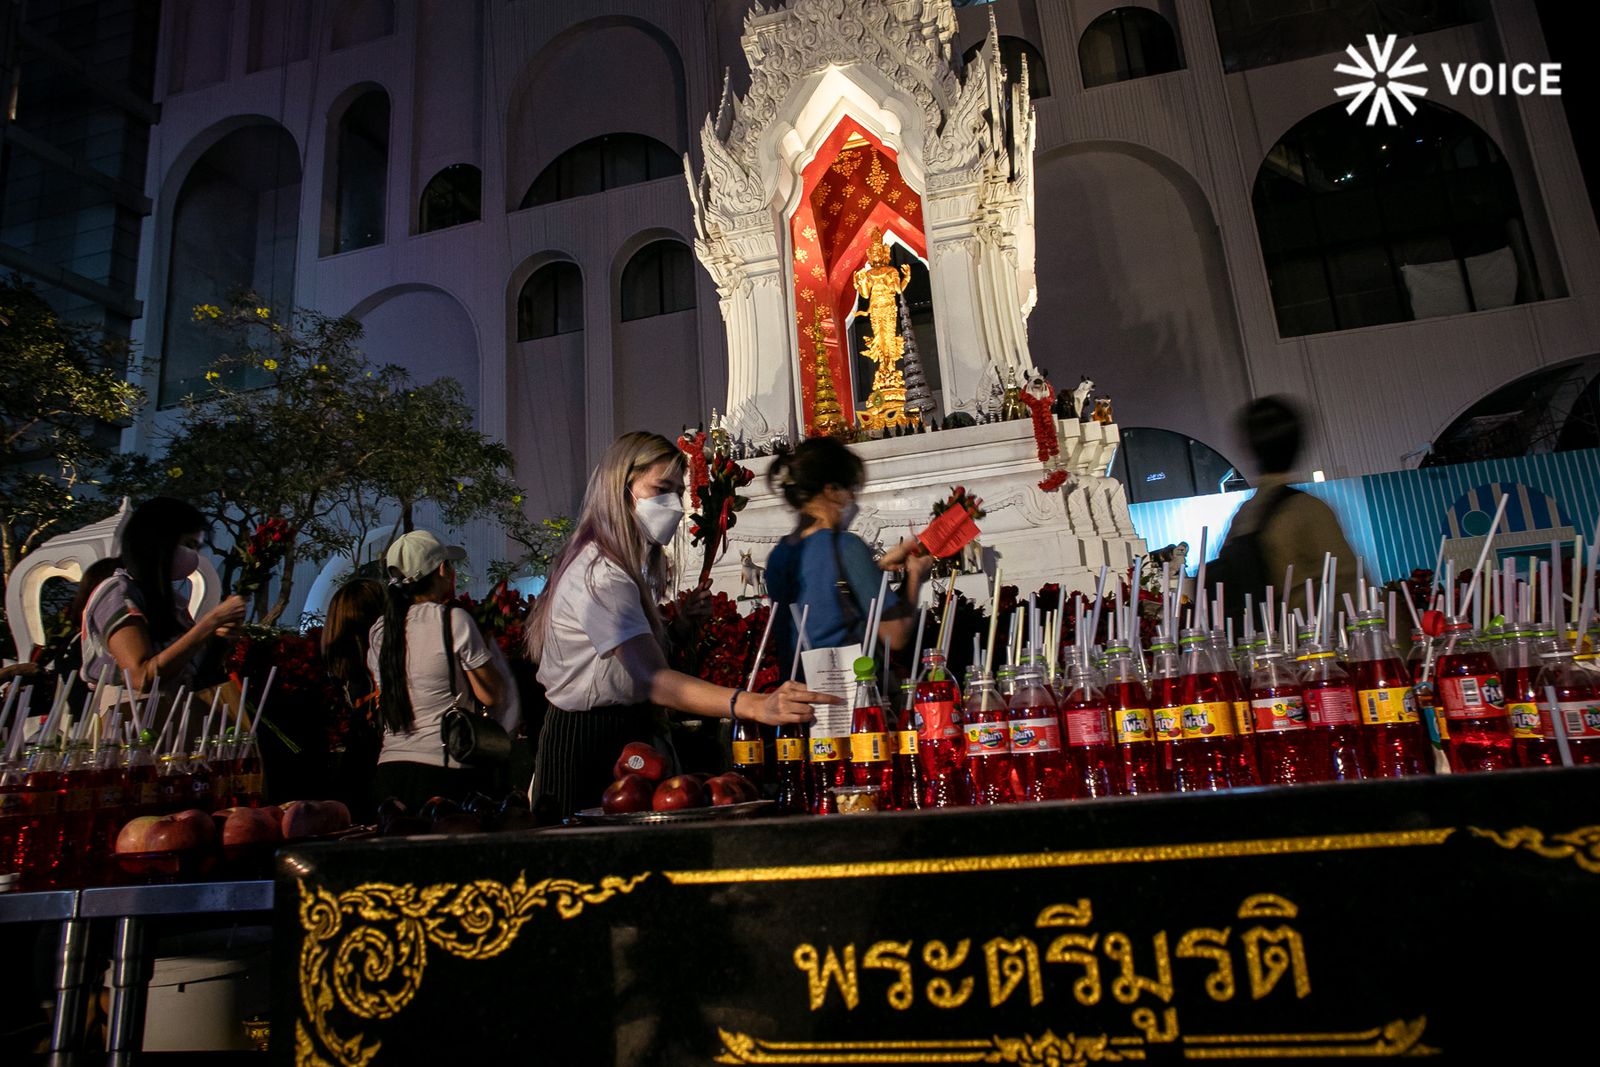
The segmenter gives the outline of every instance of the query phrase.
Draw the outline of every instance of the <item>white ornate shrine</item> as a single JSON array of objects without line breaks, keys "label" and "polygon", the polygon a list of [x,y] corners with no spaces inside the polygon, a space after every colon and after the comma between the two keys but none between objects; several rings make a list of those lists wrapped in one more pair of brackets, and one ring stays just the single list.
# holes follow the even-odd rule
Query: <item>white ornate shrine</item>
[{"label": "white ornate shrine", "polygon": [[[1032,173],[1034,118],[1024,70],[1004,70],[995,29],[964,71],[952,48],[956,20],[950,0],[793,0],[770,11],[758,1],[746,17],[743,44],[753,77],[742,98],[727,90],[703,129],[704,172],[696,176],[686,162],[700,259],[717,284],[729,343],[728,430],[743,441],[796,440],[810,432],[820,369],[826,363],[848,422],[854,415],[849,325],[858,297],[851,282],[875,228],[927,267],[936,327],[940,412],[979,412],[1008,375],[1022,376],[1032,367],[1025,323],[1035,301]],[[857,444],[869,477],[855,531],[886,545],[926,523],[932,504],[960,483],[983,498],[990,516],[981,523],[988,570],[997,556],[1009,580],[1027,588],[1050,580],[1090,588],[1101,563],[1124,567],[1144,548],[1133,530],[1121,485],[1103,476],[1118,441],[1116,426],[1056,419],[1062,462],[1073,477],[1059,490],[1044,492],[1031,422],[1026,419]],[[746,461],[759,477],[715,577],[719,588],[737,590],[741,551],[759,562],[794,519],[760,484],[767,462]]]}]

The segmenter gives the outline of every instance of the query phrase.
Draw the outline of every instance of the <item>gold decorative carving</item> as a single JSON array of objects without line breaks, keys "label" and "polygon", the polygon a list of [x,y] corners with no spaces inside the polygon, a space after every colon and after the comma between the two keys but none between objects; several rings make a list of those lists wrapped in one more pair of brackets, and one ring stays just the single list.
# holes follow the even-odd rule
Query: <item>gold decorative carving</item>
[{"label": "gold decorative carving", "polygon": [[866,183],[875,193],[881,195],[885,186],[888,182],[888,174],[883,168],[878,154],[874,152],[872,156],[869,172]]},{"label": "gold decorative carving", "polygon": [[1476,837],[1487,839],[1507,850],[1524,849],[1546,859],[1570,859],[1587,872],[1600,874],[1600,826],[1584,826],[1565,833],[1550,835],[1548,841],[1543,831],[1528,827],[1519,827],[1504,831],[1472,827],[1467,828]]},{"label": "gold decorative carving", "polygon": [[338,894],[300,882],[299,922],[305,935],[300,948],[299,983],[304,1017],[295,1023],[296,1063],[302,1067],[366,1067],[383,1046],[360,1032],[346,1037],[336,1032],[332,1016],[338,1011],[369,1022],[394,1018],[412,1002],[421,986],[430,947],[464,960],[495,958],[513,944],[535,909],[552,909],[563,921],[579,917],[588,905],[597,905],[632,890],[649,876],[648,872],[629,878],[607,876],[597,885],[549,877],[529,886],[523,874],[511,885],[490,880],[420,886],[370,881]]}]

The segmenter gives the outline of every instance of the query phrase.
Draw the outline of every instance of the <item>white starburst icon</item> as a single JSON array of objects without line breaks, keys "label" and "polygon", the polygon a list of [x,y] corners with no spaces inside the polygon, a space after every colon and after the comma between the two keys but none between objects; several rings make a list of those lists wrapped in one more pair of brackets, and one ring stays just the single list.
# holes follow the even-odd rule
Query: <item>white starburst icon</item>
[{"label": "white starburst icon", "polygon": [[[1397,43],[1397,35],[1389,35],[1380,49],[1376,35],[1368,34],[1366,39],[1371,55],[1371,63],[1352,44],[1345,49],[1354,64],[1337,64],[1335,71],[1364,80],[1336,88],[1339,97],[1354,96],[1345,110],[1353,115],[1370,97],[1372,101],[1365,125],[1374,126],[1380,111],[1390,127],[1398,124],[1390,100],[1397,100],[1408,114],[1416,114],[1416,108],[1409,97],[1427,95],[1427,87],[1402,82],[1398,79],[1426,72],[1426,64],[1410,64],[1416,53],[1416,47],[1412,44],[1391,64],[1391,57]],[[1385,83],[1380,85],[1377,80],[1382,75]]]}]

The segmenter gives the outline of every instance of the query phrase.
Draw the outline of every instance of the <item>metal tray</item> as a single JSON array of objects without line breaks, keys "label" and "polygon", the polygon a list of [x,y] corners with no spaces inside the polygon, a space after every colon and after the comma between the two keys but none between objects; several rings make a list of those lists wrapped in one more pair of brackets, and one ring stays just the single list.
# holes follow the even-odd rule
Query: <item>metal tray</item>
[{"label": "metal tray", "polygon": [[777,802],[769,798],[730,805],[698,807],[668,811],[608,814],[600,807],[579,810],[574,813],[570,821],[585,824],[636,824],[690,822],[718,819],[752,818],[776,812]]}]

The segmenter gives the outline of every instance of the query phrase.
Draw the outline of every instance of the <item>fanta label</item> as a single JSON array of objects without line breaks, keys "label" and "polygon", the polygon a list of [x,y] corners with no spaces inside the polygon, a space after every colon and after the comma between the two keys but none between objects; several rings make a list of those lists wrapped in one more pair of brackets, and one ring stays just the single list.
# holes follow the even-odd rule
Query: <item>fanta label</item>
[{"label": "fanta label", "polygon": [[1009,744],[1013,754],[1024,754],[1057,751],[1061,749],[1061,727],[1053,716],[1012,720],[1009,724],[1010,731]]},{"label": "fanta label", "polygon": [[1183,706],[1181,710],[1182,737],[1186,740],[1207,737],[1228,737],[1234,735],[1232,703],[1217,701]]},{"label": "fanta label", "polygon": [[[1557,704],[1568,739],[1581,741],[1600,739],[1600,703],[1593,701],[1564,701]],[[1547,712],[1543,717],[1544,738],[1553,738],[1554,730]]]},{"label": "fanta label", "polygon": [[967,754],[971,757],[984,757],[1009,753],[1009,726],[1005,723],[980,722],[966,724],[965,731],[967,743]]},{"label": "fanta label", "polygon": [[853,763],[874,763],[885,762],[889,757],[888,736],[884,733],[853,733],[850,737],[850,757]]},{"label": "fanta label", "polygon": [[776,740],[776,759],[781,762],[798,762],[805,760],[805,744],[803,738],[779,737]]},{"label": "fanta label", "polygon": [[1151,709],[1140,708],[1119,709],[1112,712],[1118,742],[1123,744],[1153,740],[1154,732]]},{"label": "fanta label", "polygon": [[1308,729],[1309,723],[1308,714],[1303,700],[1298,696],[1289,695],[1266,698],[1253,699],[1250,704],[1252,716],[1255,721],[1256,730],[1263,733],[1281,733]]},{"label": "fanta label", "polygon": [[1419,710],[1413,689],[1408,688],[1384,688],[1360,690],[1357,695],[1357,702],[1362,722],[1368,725],[1381,725],[1414,723],[1419,721]]},{"label": "fanta label", "polygon": [[1179,739],[1183,736],[1182,727],[1182,707],[1165,707],[1156,709],[1153,713],[1153,727],[1158,739],[1166,741],[1174,741]]},{"label": "fanta label", "polygon": [[1465,720],[1500,717],[1506,715],[1501,680],[1498,675],[1475,675],[1462,677],[1439,678],[1437,682],[1437,691],[1450,720]]},{"label": "fanta label", "polygon": [[760,765],[764,763],[764,752],[762,742],[758,741],[736,741],[732,741],[732,764],[739,766],[745,766]]},{"label": "fanta label", "polygon": [[842,747],[837,738],[825,737],[823,738],[812,738],[810,744],[810,758],[812,762],[833,762],[842,760]]}]

